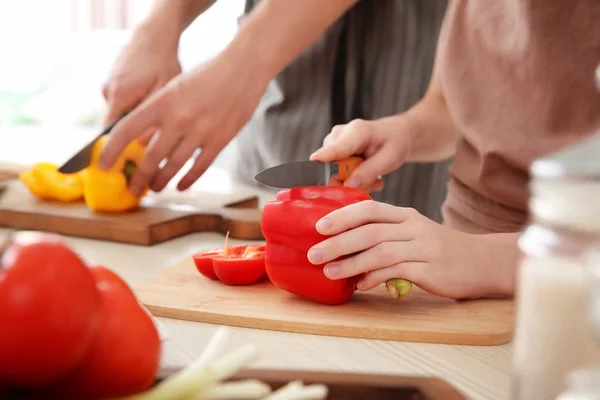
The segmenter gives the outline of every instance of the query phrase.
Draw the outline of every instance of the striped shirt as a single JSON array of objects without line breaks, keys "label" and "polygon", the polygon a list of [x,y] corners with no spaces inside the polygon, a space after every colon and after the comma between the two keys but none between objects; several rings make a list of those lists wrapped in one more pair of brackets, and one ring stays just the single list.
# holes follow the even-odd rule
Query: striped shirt
[{"label": "striped shirt", "polygon": [[[348,122],[356,118],[373,120],[405,111],[422,98],[430,82],[438,35],[446,7],[447,0],[361,0],[316,41],[271,81],[252,118],[238,136],[238,156],[233,172],[237,179],[257,185],[254,176],[263,169],[286,162],[306,160],[310,154],[321,146],[324,138],[335,124]],[[438,163],[409,163],[383,178],[385,185],[382,192],[372,194],[374,199],[395,205],[414,208],[433,220],[441,221],[441,205],[446,195],[449,160]],[[246,0],[246,16],[260,0]]]}]

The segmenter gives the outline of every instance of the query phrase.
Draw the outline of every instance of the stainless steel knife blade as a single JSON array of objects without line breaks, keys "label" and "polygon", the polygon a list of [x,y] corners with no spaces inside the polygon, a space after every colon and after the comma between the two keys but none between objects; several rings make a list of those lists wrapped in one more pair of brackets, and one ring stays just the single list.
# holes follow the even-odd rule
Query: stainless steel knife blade
[{"label": "stainless steel knife blade", "polygon": [[126,114],[107,126],[104,130],[85,146],[59,168],[58,169],[59,172],[67,174],[75,173],[87,167],[90,163],[91,159],[91,155],[94,145],[99,138],[109,133],[114,127]]},{"label": "stainless steel knife blade", "polygon": [[256,180],[268,186],[279,188],[288,188],[300,186],[316,185],[323,186],[327,185],[331,177],[337,174],[338,170],[337,163],[325,163],[314,161],[299,161],[284,164],[265,169],[255,176]]}]

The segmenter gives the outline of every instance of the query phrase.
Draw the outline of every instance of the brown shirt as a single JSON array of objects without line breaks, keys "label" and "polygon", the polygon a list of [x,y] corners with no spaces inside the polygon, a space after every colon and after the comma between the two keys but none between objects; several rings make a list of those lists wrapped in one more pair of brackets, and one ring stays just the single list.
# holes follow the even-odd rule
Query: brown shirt
[{"label": "brown shirt", "polygon": [[450,111],[463,136],[457,147],[450,173],[448,196],[443,208],[445,223],[454,228],[474,233],[519,231],[527,220],[528,187],[528,167],[534,159],[580,140],[600,129],[600,93],[595,86],[595,70],[600,64],[600,0],[450,0],[440,38],[441,83]]}]

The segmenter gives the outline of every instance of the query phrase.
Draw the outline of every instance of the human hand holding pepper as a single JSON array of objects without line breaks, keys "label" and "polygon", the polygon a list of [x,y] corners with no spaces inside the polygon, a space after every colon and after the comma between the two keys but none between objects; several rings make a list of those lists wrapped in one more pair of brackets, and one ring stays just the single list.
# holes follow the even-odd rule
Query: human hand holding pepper
[{"label": "human hand holding pepper", "polygon": [[[513,273],[506,273],[506,267],[517,257],[512,234],[490,235],[474,235],[456,231],[433,222],[412,209],[398,207],[373,201],[363,201],[333,211],[319,220],[316,225],[317,231],[328,238],[313,246],[308,253],[309,262],[316,265],[325,263],[324,274],[334,280],[365,274],[356,284],[358,290],[367,291],[392,278],[408,279],[421,288],[433,294],[456,299],[475,298],[493,295],[507,295],[513,292]],[[332,261],[350,254],[349,258]]]},{"label": "human hand holding pepper", "polygon": [[[141,193],[148,186],[155,191],[160,191],[196,152],[201,149],[192,167],[178,183],[178,190],[185,190],[205,172],[217,155],[250,118],[268,83],[268,79],[259,79],[253,74],[239,72],[240,62],[234,62],[222,54],[187,73],[177,76],[126,116],[114,127],[107,144],[101,156],[101,162],[104,167],[110,167],[129,143],[142,135],[150,129],[155,128],[157,132],[150,142],[143,159],[136,170],[130,182],[130,189],[136,195]],[[165,165],[160,169],[159,165],[166,159]]]},{"label": "human hand holding pepper", "polygon": [[102,93],[108,104],[108,110],[104,120],[106,124],[111,123],[127,112],[133,109],[152,94],[164,86],[174,77],[181,73],[182,69],[177,54],[178,49],[179,33],[173,23],[164,20],[154,20],[150,23],[141,24],[134,32],[132,39],[119,55],[107,79],[102,88]]}]

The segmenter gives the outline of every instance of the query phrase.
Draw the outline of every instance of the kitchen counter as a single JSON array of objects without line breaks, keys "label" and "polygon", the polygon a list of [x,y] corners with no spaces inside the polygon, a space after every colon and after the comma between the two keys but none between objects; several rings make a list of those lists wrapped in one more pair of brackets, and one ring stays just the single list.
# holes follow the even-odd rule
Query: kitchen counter
[{"label": "kitchen counter", "polygon": [[[342,338],[238,328],[234,328],[233,346],[248,341],[257,345],[261,351],[261,358],[252,366],[264,368],[299,369],[434,376],[444,379],[472,399],[508,399],[510,391],[511,344],[488,347],[424,344]],[[150,247],[129,245],[70,237],[66,239],[82,256],[113,269],[131,284],[135,284],[172,265],[198,251],[221,246],[224,239],[222,235],[211,233],[195,233]],[[216,325],[158,318],[168,335],[164,350],[163,366],[180,366],[190,362],[199,355],[213,333],[217,329]],[[203,190],[245,192],[258,194],[262,204],[274,196],[273,192],[261,190],[233,181],[226,172],[212,166],[191,190]],[[232,245],[242,243],[237,240],[229,240]],[[0,229],[0,236],[8,230]]]}]

